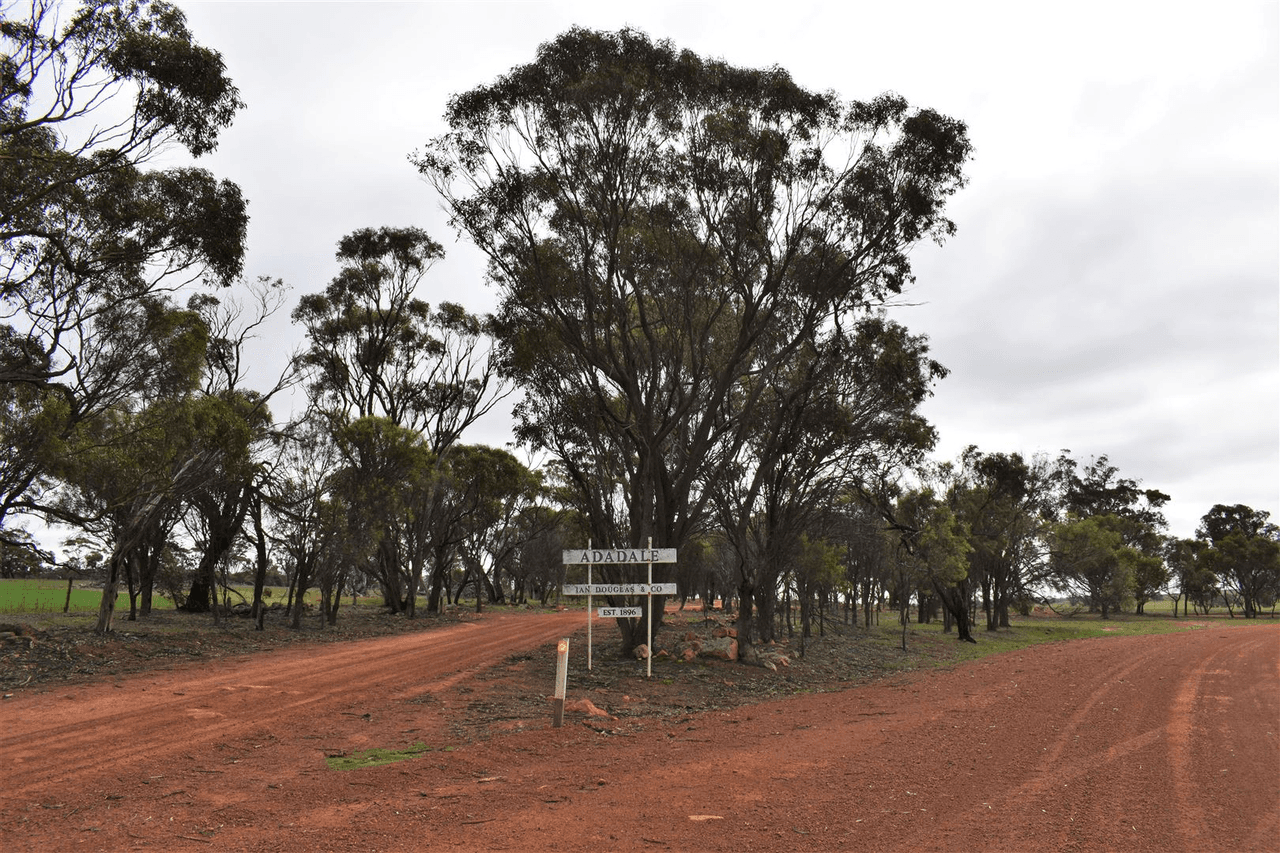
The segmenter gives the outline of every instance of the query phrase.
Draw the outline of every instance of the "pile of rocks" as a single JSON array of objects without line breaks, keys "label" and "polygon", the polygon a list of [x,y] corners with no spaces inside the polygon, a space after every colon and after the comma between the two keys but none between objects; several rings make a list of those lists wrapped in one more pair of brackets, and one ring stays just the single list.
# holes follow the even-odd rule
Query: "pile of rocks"
[{"label": "pile of rocks", "polygon": [[[747,654],[742,654],[739,646],[737,628],[716,623],[710,630],[700,634],[691,630],[685,633],[675,651],[660,647],[654,656],[654,660],[665,660],[678,659],[690,664],[699,658],[704,658],[755,663],[773,671],[790,665],[790,660],[783,649],[773,642],[763,647],[751,647]],[[636,659],[644,660],[650,652],[646,645],[641,644],[635,648]]]}]

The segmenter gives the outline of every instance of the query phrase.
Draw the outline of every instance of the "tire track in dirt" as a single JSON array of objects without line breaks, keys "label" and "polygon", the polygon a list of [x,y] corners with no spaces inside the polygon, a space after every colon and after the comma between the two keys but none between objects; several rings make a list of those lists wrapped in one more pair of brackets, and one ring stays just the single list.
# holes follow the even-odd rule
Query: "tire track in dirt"
[{"label": "tire track in dirt", "polygon": [[1171,781],[1176,808],[1186,817],[1190,827],[1191,841],[1200,840],[1206,816],[1198,797],[1193,769],[1192,736],[1198,726],[1197,717],[1204,712],[1203,706],[1205,699],[1204,680],[1211,666],[1216,668],[1218,659],[1236,650],[1241,657],[1258,646],[1256,642],[1240,649],[1219,649],[1202,658],[1185,674],[1171,703],[1169,721],[1166,727],[1168,738],[1168,750],[1172,772]]},{"label": "tire track in dirt", "polygon": [[[514,768],[539,782],[506,785],[499,809],[479,798],[462,772],[432,790],[457,806],[448,813],[460,818],[480,813],[509,828],[507,835],[448,832],[447,843],[482,846],[486,840],[563,825],[575,828],[573,839],[556,838],[555,850],[642,849],[712,850],[867,849],[1009,851],[1271,851],[1277,849],[1276,818],[1280,811],[1280,750],[1257,724],[1278,716],[1277,633],[1273,627],[1067,643],[989,659],[945,673],[914,675],[901,684],[881,683],[836,695],[803,697],[668,723],[662,728],[610,743],[580,742],[577,761],[526,738],[503,759],[469,767],[471,777]],[[1184,716],[1174,698],[1203,683],[1188,741],[1193,752],[1183,783],[1199,811],[1183,812],[1174,796],[1170,733]],[[1211,680],[1221,671],[1232,707],[1218,710]],[[619,760],[629,768],[620,780],[602,768]],[[545,760],[525,762],[524,751],[543,753]],[[424,772],[415,784],[427,787],[436,774]],[[705,823],[689,823],[685,815],[711,815]],[[1253,742],[1253,757],[1241,755],[1243,742]],[[1232,772],[1204,761],[1211,754]]]},{"label": "tire track in dirt", "polygon": [[467,676],[514,653],[552,641],[572,631],[582,621],[579,613],[555,613],[535,615],[504,615],[440,629],[348,644],[307,648],[136,677],[121,682],[59,689],[53,703],[36,693],[7,701],[4,707],[4,729],[0,736],[0,761],[21,775],[25,793],[104,766],[119,770],[144,760],[154,764],[165,755],[194,753],[217,741],[232,741],[259,733],[266,721],[279,729],[295,718],[339,715],[374,702],[380,707],[443,691]]},{"label": "tire track in dirt", "polygon": [[[1266,834],[1280,815],[1280,805],[1270,800],[1280,794],[1280,767],[1249,760],[1241,742],[1248,741],[1275,756],[1275,739],[1259,744],[1254,720],[1280,720],[1280,695],[1271,662],[1276,661],[1277,639],[1275,632],[1233,630],[1230,634],[1195,634],[1117,642],[1108,648],[1123,650],[1123,663],[1094,660],[1096,685],[1073,702],[1077,704],[1024,781],[998,799],[999,808],[1044,813],[1058,830],[1050,837],[1042,829],[1037,837],[1067,849],[1085,832],[1078,827],[1102,828],[1118,840],[1154,811],[1167,811],[1177,832],[1160,829],[1162,849],[1196,852],[1213,849],[1236,850],[1237,842],[1223,844],[1217,834],[1222,813],[1242,796],[1256,805],[1252,815],[1261,822],[1239,849],[1280,849],[1280,840]],[[1228,773],[1267,782],[1261,791],[1230,790],[1214,778]],[[1081,679],[1082,669],[1067,669],[1062,673],[1071,688]],[[1228,707],[1242,698],[1249,699],[1250,709]],[[1206,774],[1206,764],[1212,764],[1215,772]]]},{"label": "tire track in dirt", "polygon": [[[1123,825],[1131,800],[1113,795],[1126,788],[1152,799],[1166,799],[1165,793],[1151,793],[1149,778],[1171,788],[1167,799],[1186,816],[1194,829],[1192,840],[1194,850],[1203,813],[1188,790],[1190,775],[1182,748],[1189,744],[1191,721],[1202,675],[1217,657],[1235,653],[1232,649],[1212,649],[1206,658],[1198,649],[1190,667],[1174,668],[1167,662],[1164,645],[1134,645],[1136,653],[1125,656],[1123,663],[1104,662],[1102,670],[1088,674],[1098,680],[1082,700],[1073,700],[1075,707],[1062,727],[1055,727],[1052,740],[1025,782],[998,800],[1000,807],[1029,802],[1046,814],[1059,811],[1065,789],[1075,787],[1074,806],[1066,816],[1066,823]],[[1079,671],[1067,671],[1067,678],[1081,679]],[[1059,843],[1065,843],[1070,833],[1059,831]]]}]

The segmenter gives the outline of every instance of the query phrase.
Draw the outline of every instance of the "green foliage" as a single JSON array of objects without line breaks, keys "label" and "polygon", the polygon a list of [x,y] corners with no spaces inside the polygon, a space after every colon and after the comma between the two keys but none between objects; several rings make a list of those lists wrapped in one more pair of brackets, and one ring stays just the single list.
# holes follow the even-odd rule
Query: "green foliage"
[{"label": "green foliage", "polygon": [[968,530],[947,504],[940,501],[930,488],[905,493],[898,501],[897,522],[905,528],[899,535],[909,554],[928,581],[943,587],[953,586],[968,576],[968,558],[972,550],[968,537]]},{"label": "green foliage", "polygon": [[1209,561],[1204,559],[1207,544],[1193,539],[1171,539],[1166,543],[1165,560],[1172,582],[1176,582],[1179,598],[1184,596],[1201,611],[1207,612],[1218,595],[1218,578],[1209,565]]},{"label": "green foliage", "polygon": [[[540,47],[535,61],[450,101],[448,133],[431,141],[415,162],[444,197],[456,223],[487,255],[502,298],[495,324],[504,371],[528,392],[517,408],[519,439],[557,455],[596,539],[681,545],[704,524],[710,497],[704,485],[737,478],[752,430],[780,407],[769,377],[805,377],[828,350],[854,350],[852,315],[900,290],[910,278],[909,246],[920,239],[941,238],[953,230],[941,209],[960,184],[969,146],[963,124],[888,96],[844,107],[833,94],[806,91],[780,69],[745,69],[702,58],[633,30],[598,32],[576,28]],[[806,394],[806,380],[789,384],[786,393]]]},{"label": "green foliage", "polygon": [[804,577],[809,586],[830,588],[838,584],[844,574],[840,547],[822,540],[812,540],[806,535],[802,535],[795,565],[796,572]]},{"label": "green foliage", "polygon": [[1069,520],[1056,526],[1052,534],[1052,559],[1055,567],[1054,584],[1059,590],[1083,597],[1106,618],[1113,612],[1125,609],[1133,600],[1133,573],[1142,563],[1142,554],[1126,545],[1122,531],[1126,527],[1124,519],[1111,515]]},{"label": "green foliage", "polygon": [[206,331],[196,315],[175,309],[165,292],[200,277],[226,285],[240,274],[248,219],[238,187],[193,167],[147,171],[146,162],[171,143],[198,155],[210,150],[241,104],[217,53],[194,43],[180,11],[169,3],[138,0],[91,0],[69,15],[51,0],[37,0],[26,6],[5,5],[0,22],[0,239],[0,438],[5,450],[0,468],[0,526],[11,512],[48,513],[48,479],[80,425],[115,409],[144,407],[147,402],[190,386],[203,361]]},{"label": "green foliage", "polygon": [[1244,505],[1216,505],[1203,517],[1197,537],[1208,546],[1198,556],[1205,569],[1230,586],[1239,599],[1246,617],[1256,617],[1261,608],[1270,606],[1280,598],[1280,528],[1268,521],[1269,513],[1252,509]]},{"label": "green foliage", "polygon": [[41,549],[33,536],[24,529],[10,529],[0,531],[0,578],[34,578],[44,573],[54,561],[53,555],[47,553]]},{"label": "green foliage", "polygon": [[1145,555],[1135,549],[1130,548],[1121,552],[1121,559],[1128,564],[1125,571],[1128,575],[1130,591],[1136,604],[1136,613],[1142,613],[1146,603],[1150,600],[1168,585],[1170,578],[1169,570],[1161,557]]},{"label": "green foliage", "polygon": [[1169,496],[1155,489],[1141,489],[1139,481],[1118,476],[1118,469],[1110,463],[1106,455],[1098,456],[1078,475],[1076,462],[1064,455],[1059,461],[1066,474],[1067,485],[1064,497],[1064,509],[1068,514],[1081,518],[1093,516],[1111,516],[1110,526],[1122,535],[1125,544],[1137,548],[1148,555],[1158,553],[1161,544],[1160,533],[1167,525],[1160,508],[1170,500]]},{"label": "green foliage", "polygon": [[323,293],[303,295],[292,317],[305,328],[310,344],[299,360],[309,377],[308,390],[314,405],[335,422],[381,416],[400,426],[422,431],[432,452],[440,453],[457,440],[465,428],[496,402],[488,360],[481,347],[485,323],[456,304],[445,302],[433,309],[416,295],[419,285],[435,261],[444,256],[443,248],[419,228],[361,229],[341,239],[337,256],[342,268]]}]

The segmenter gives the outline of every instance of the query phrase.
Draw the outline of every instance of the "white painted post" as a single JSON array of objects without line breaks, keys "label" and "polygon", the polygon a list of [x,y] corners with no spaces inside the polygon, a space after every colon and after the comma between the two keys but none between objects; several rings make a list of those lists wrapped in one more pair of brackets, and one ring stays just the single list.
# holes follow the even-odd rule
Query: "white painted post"
[{"label": "white painted post", "polygon": [[[593,647],[592,632],[592,612],[593,608],[592,597],[588,591],[587,602],[588,623],[587,640],[587,668],[590,672],[592,668],[592,651]],[[588,562],[587,577],[588,590],[589,590],[592,582],[592,564]],[[592,540],[589,539],[587,548],[589,552],[592,547]]]},{"label": "white painted post", "polygon": [[[652,605],[653,601],[652,586],[652,560],[647,562],[647,642],[648,646],[647,665],[647,678],[651,678],[652,672],[652,661],[654,652],[652,641]],[[652,536],[648,540],[650,555],[652,552]]]},{"label": "white painted post", "polygon": [[557,644],[557,664],[555,692],[553,702],[553,727],[561,727],[563,722],[567,682],[567,666],[569,642],[569,638],[562,638]]}]

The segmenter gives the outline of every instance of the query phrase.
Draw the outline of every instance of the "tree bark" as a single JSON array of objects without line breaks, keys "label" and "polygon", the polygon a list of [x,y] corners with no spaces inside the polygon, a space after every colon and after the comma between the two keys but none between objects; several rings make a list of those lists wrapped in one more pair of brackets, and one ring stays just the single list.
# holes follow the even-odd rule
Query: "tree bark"
[{"label": "tree bark", "polygon": [[255,491],[251,507],[253,526],[254,524],[256,558],[255,565],[252,613],[256,630],[261,632],[264,628],[265,606],[263,596],[267,566],[266,538],[262,518],[262,502],[261,495]]}]

